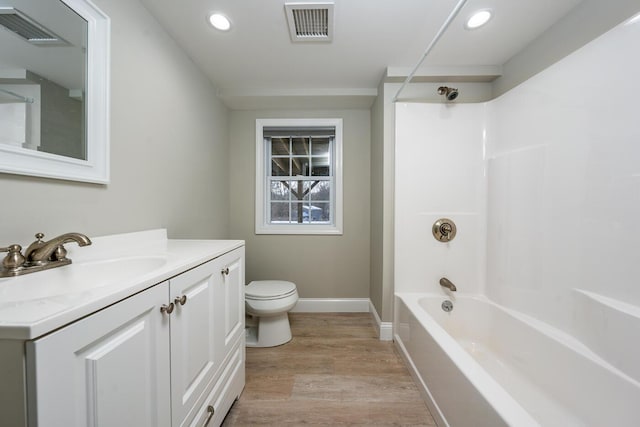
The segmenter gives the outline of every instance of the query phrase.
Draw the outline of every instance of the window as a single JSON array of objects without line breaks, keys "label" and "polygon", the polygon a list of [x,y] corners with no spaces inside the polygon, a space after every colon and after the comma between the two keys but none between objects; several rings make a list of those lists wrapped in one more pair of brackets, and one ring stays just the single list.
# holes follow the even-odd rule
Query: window
[{"label": "window", "polygon": [[256,124],[256,234],[342,234],[342,119],[257,119]]}]

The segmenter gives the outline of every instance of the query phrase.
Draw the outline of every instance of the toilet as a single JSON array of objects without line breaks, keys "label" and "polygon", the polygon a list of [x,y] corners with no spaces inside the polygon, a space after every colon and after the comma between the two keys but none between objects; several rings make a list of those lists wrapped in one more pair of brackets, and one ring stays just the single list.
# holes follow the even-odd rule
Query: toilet
[{"label": "toilet", "polygon": [[265,280],[263,281],[253,281],[245,287],[245,304],[246,314],[251,317],[247,319],[246,336],[246,347],[272,347],[287,343],[292,338],[288,315],[288,311],[294,307],[298,300],[297,286],[292,282],[276,280]]}]

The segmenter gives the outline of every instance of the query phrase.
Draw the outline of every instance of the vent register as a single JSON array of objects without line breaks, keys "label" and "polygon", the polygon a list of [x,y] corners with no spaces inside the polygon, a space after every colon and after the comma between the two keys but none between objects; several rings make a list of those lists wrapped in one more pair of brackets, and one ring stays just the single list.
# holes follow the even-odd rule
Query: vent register
[{"label": "vent register", "polygon": [[310,42],[321,41],[328,42],[332,41],[333,35],[333,13],[334,3],[324,2],[319,3],[285,3],[285,9],[291,37],[292,41],[297,42]]},{"label": "vent register", "polygon": [[0,7],[0,26],[30,43],[35,45],[46,46],[59,46],[70,45],[67,41],[63,39],[22,12],[12,7]]}]

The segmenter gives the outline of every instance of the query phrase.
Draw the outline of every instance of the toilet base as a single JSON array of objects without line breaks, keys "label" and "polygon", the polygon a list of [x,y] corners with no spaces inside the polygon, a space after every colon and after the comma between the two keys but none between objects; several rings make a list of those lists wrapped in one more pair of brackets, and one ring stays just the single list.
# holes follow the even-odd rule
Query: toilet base
[{"label": "toilet base", "polygon": [[[290,341],[292,337],[288,316],[287,312],[273,316],[265,317],[253,317],[252,321],[247,321],[247,326],[245,330],[246,342],[246,347],[271,347],[281,345]],[[257,320],[257,325],[255,324]]]}]

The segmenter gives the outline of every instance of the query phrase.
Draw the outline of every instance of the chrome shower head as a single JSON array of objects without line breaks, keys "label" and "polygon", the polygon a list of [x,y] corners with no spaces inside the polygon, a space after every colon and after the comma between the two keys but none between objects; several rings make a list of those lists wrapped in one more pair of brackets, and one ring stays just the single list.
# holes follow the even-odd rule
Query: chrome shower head
[{"label": "chrome shower head", "polygon": [[457,98],[459,94],[458,89],[445,86],[442,86],[438,88],[438,94],[440,95],[444,95],[448,101],[452,101],[456,99]]}]

